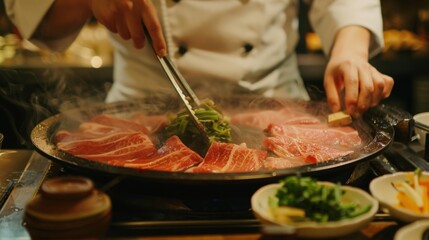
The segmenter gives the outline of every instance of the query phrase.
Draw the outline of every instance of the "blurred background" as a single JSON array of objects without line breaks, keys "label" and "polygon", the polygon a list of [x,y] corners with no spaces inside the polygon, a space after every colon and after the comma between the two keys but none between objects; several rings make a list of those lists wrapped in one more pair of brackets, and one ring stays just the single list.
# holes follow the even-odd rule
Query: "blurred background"
[{"label": "blurred background", "polygon": [[[22,39],[5,14],[3,0],[0,6],[0,129],[8,137],[2,145],[6,148],[26,148],[31,146],[28,140],[28,134],[37,123],[49,116],[71,106],[81,106],[87,101],[102,101],[108,88],[112,82],[112,48],[107,38],[107,31],[95,21],[90,21],[85,27],[71,47],[64,53],[53,53],[42,50]],[[429,0],[381,0],[384,25],[385,48],[383,52],[371,59],[371,63],[380,71],[395,78],[395,86],[391,97],[383,102],[400,108],[413,114],[429,110]],[[305,82],[308,87],[318,89],[323,89],[322,82],[324,71],[327,61],[321,50],[319,39],[313,32],[307,17],[308,7],[305,0],[301,0],[299,16],[300,20],[300,41],[297,48],[300,69]]]}]

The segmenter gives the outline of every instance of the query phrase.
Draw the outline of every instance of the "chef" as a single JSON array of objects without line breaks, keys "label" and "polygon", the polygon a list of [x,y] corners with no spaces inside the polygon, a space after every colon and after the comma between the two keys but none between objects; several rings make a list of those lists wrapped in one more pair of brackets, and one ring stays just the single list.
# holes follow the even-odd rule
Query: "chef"
[{"label": "chef", "polygon": [[[296,56],[294,52],[298,39],[297,0],[78,0],[5,0],[6,12],[23,36],[39,46],[49,48],[56,51],[63,51],[70,45],[86,22],[93,17],[111,31],[111,38],[114,49],[114,83],[107,96],[108,102],[144,97],[156,93],[169,93],[172,88],[155,57],[152,49],[145,40],[142,23],[146,26],[153,41],[154,48],[159,56],[169,55],[173,60],[183,75],[198,92],[220,91],[224,94],[254,93],[269,97],[279,97],[295,99],[309,99],[297,67]],[[324,52],[329,58],[324,78],[324,85],[329,105],[333,111],[340,111],[344,101],[347,113],[357,116],[390,95],[393,85],[393,79],[379,72],[367,62],[369,58],[380,52],[383,46],[381,8],[378,0],[317,0],[311,2],[309,18],[315,31],[320,37]]]}]

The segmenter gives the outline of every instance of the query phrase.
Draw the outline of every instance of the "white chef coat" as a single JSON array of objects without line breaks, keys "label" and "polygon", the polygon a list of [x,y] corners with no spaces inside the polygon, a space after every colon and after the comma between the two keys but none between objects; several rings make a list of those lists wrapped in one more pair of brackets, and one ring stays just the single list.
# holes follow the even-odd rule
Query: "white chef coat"
[{"label": "white chef coat", "polygon": [[[207,94],[232,94],[252,92],[268,96],[309,99],[298,70],[294,51],[298,38],[297,0],[154,0],[164,30],[169,54],[183,75],[191,84],[200,96]],[[114,83],[107,97],[108,102],[146,96],[151,93],[166,92],[174,94],[172,88],[149,46],[137,51],[133,46],[131,40],[123,40],[116,34],[111,34],[112,43],[115,48],[114,55]],[[382,31],[382,20],[379,0],[313,0],[309,18],[314,29],[321,39],[324,52],[329,55],[336,33],[340,28],[350,25],[358,25],[369,29],[372,33],[370,57],[379,52],[383,46]],[[54,0],[5,0],[7,13],[18,28],[23,36],[30,39],[38,24]],[[58,41],[38,43],[55,50],[64,50],[69,46],[78,33]]]}]

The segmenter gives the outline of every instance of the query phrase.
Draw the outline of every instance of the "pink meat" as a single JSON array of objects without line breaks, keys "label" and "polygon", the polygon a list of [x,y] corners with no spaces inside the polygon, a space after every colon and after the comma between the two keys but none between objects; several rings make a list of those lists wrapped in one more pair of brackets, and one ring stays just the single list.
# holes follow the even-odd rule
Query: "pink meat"
[{"label": "pink meat", "polygon": [[251,112],[245,112],[236,114],[231,117],[231,123],[235,125],[243,125],[252,127],[260,129],[265,129],[270,124],[311,124],[320,123],[320,120],[316,117],[302,111],[296,109],[290,108],[283,108],[279,110],[263,110]]},{"label": "pink meat", "polygon": [[262,168],[262,162],[265,158],[267,154],[266,151],[254,149],[250,149],[243,145],[239,145],[228,143],[213,142],[209,148],[203,162],[197,167],[192,169],[191,171],[200,173],[213,172],[217,173],[228,172],[241,172],[256,171]]},{"label": "pink meat", "polygon": [[91,119],[90,121],[82,123],[76,131],[72,132],[64,130],[58,131],[56,135],[57,147],[62,150],[79,157],[107,163],[112,165],[164,171],[182,171],[198,164],[203,161],[203,158],[183,144],[177,136],[170,137],[163,146],[157,150],[150,136],[145,133],[155,131],[155,129],[163,126],[166,122],[166,117],[162,117],[137,115],[129,119],[124,119],[113,116],[102,114]]},{"label": "pink meat", "polygon": [[148,136],[142,133],[117,132],[113,134],[86,139],[74,140],[59,142],[57,145],[59,149],[83,158],[106,162],[111,159],[120,160],[129,160],[138,158],[151,156],[157,150]]},{"label": "pink meat", "polygon": [[292,138],[297,138],[305,142],[313,143],[324,143],[322,144],[336,147],[337,146],[350,149],[356,147],[360,145],[362,141],[358,133],[354,128],[350,127],[330,127],[326,124],[319,124],[297,125],[284,124],[282,125],[270,124],[265,131],[272,136],[288,136]]},{"label": "pink meat", "polygon": [[126,167],[142,169],[146,169],[164,171],[183,171],[189,168],[198,164],[203,161],[202,157],[182,143],[180,139],[176,136],[173,136],[166,140],[165,144],[152,155],[150,157],[137,159],[130,161],[125,162],[124,165]]},{"label": "pink meat", "polygon": [[70,142],[79,142],[84,140],[88,140],[106,137],[110,136],[110,137],[114,136],[119,137],[123,134],[128,135],[126,134],[139,133],[132,130],[118,128],[101,124],[90,122],[83,122],[76,131],[71,132],[66,130],[61,130],[57,132],[55,136],[56,142],[64,144]]},{"label": "pink meat", "polygon": [[80,152],[78,149],[81,146],[85,146],[85,144],[89,144],[89,146],[84,148],[93,147],[99,145],[106,144],[129,135],[131,133],[125,132],[120,132],[103,135],[84,132],[76,131],[78,132],[71,132],[67,135],[62,132],[57,133],[57,137],[60,141],[57,142],[57,146],[62,150],[67,151],[73,151]]},{"label": "pink meat", "polygon": [[353,152],[354,151],[348,150],[341,150],[331,147],[327,146],[324,142],[314,143],[316,142],[305,142],[298,138],[294,138],[289,136],[277,136],[273,137],[268,137],[264,139],[264,144],[268,150],[274,152],[277,156],[285,158],[298,158],[302,159],[305,163],[312,163],[325,161],[336,158],[344,156]]}]

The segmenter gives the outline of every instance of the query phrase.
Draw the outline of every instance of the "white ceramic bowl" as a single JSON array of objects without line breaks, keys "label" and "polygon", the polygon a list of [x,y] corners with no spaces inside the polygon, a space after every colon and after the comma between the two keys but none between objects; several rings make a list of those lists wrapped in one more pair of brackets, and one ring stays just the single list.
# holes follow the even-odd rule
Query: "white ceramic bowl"
[{"label": "white ceramic bowl", "polygon": [[[415,115],[414,115],[413,119],[417,122],[426,126],[429,128],[429,112],[423,112]],[[425,146],[425,140],[427,131],[424,130],[417,127],[414,128],[416,134],[418,137],[419,143],[423,146]]]},{"label": "white ceramic bowl", "polygon": [[421,220],[414,222],[405,226],[401,228],[396,232],[394,236],[394,240],[405,240],[422,239],[425,230],[429,229],[429,220]]},{"label": "white ceramic bowl", "polygon": [[[407,174],[413,174],[413,172],[399,172],[392,174],[387,174],[377,178],[373,179],[370,184],[369,189],[371,193],[380,203],[381,208],[384,212],[388,213],[393,217],[398,219],[404,222],[412,222],[417,220],[429,218],[429,214],[421,214],[415,213],[405,208],[398,206],[397,194],[397,190],[392,186],[392,182],[404,181],[408,179]],[[429,179],[429,172],[423,172],[421,178],[422,179]]]},{"label": "white ceramic bowl", "polygon": [[[294,235],[298,237],[309,238],[333,238],[348,235],[361,229],[370,223],[378,209],[378,203],[374,198],[364,191],[354,187],[342,186],[341,188],[345,190],[344,198],[349,199],[363,206],[371,204],[371,209],[366,213],[354,218],[345,220],[322,223],[312,222],[302,222],[291,225],[276,222],[276,221],[271,212],[269,204],[269,198],[274,197],[281,185],[280,183],[267,185],[257,190],[253,195],[251,199],[251,203],[252,209],[256,217],[267,227],[275,226],[281,228],[281,227],[285,228],[285,233],[292,230]],[[334,184],[327,182],[319,182],[322,184],[330,185],[334,186]]]}]

